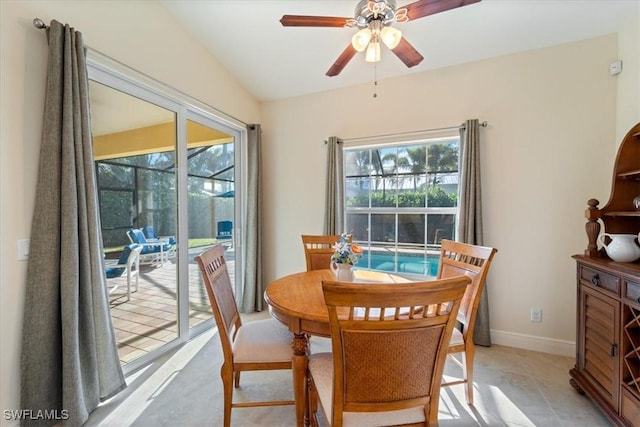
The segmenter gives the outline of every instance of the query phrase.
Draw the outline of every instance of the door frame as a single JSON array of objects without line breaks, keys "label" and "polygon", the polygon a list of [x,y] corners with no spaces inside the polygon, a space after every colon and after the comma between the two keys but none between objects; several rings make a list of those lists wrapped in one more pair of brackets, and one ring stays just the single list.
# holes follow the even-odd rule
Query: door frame
[{"label": "door frame", "polygon": [[[180,91],[150,77],[92,49],[87,49],[87,67],[89,79],[174,112],[176,119],[176,164],[178,165],[176,173],[177,203],[176,211],[177,219],[177,237],[188,236],[187,167],[179,167],[187,164],[187,119],[232,135],[235,144],[234,179],[235,199],[233,244],[235,248],[235,289],[241,289],[242,275],[245,253],[243,244],[245,209],[246,203],[244,179],[246,167],[247,132],[246,124]],[[160,356],[180,346],[192,338],[214,326],[213,320],[202,322],[192,328],[189,327],[189,282],[188,245],[178,245],[177,288],[177,311],[178,333],[176,339],[124,365],[123,372],[127,375],[147,365]]]}]

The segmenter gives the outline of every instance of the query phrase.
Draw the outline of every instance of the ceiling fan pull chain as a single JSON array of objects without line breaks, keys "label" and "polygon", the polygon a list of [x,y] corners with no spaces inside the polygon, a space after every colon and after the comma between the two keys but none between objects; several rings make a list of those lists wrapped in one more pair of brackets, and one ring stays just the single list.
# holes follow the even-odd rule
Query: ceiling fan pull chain
[{"label": "ceiling fan pull chain", "polygon": [[374,89],[373,98],[377,98],[377,84],[378,86],[377,77],[377,63],[374,63]]}]

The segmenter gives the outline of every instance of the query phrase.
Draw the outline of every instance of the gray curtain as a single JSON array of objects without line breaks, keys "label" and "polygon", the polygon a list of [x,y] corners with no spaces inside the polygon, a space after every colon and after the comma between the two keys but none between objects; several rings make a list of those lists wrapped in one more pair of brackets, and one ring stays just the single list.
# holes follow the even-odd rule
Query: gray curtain
[{"label": "gray curtain", "polygon": [[[483,245],[481,185],[479,122],[477,119],[467,120],[460,130],[460,156],[459,219],[457,231],[457,237],[458,241],[476,245]],[[489,315],[489,308],[486,284],[482,293],[477,315],[473,339],[475,344],[486,346],[491,346]]]},{"label": "gray curtain", "polygon": [[262,133],[260,125],[247,125],[248,134],[247,161],[248,176],[247,181],[247,203],[246,210],[247,214],[245,226],[244,245],[246,256],[244,267],[244,278],[243,282],[241,311],[245,313],[263,310],[263,301],[264,287],[262,275],[262,260],[261,256],[262,234],[262,221],[261,217],[262,209],[261,166],[261,139]]},{"label": "gray curtain", "polygon": [[[81,34],[68,26],[53,20],[48,31],[49,46],[44,118],[35,206],[31,230],[31,239],[26,288],[21,361],[21,409],[53,411],[60,418],[68,417],[67,425],[82,425],[99,402],[112,396],[126,387],[118,356],[109,312],[94,171],[90,119],[88,85],[84,46]],[[50,425],[55,421],[39,420],[23,420],[23,425]]]},{"label": "gray curtain", "polygon": [[344,225],[344,174],[342,140],[332,135],[327,142],[327,162],[325,192],[324,234],[342,234]]}]

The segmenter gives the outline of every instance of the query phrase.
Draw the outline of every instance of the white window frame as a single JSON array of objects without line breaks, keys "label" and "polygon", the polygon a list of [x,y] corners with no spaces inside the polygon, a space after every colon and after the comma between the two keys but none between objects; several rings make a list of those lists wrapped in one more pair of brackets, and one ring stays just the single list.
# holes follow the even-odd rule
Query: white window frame
[{"label": "white window frame", "polygon": [[[389,148],[425,144],[438,144],[446,141],[457,140],[458,146],[458,157],[460,153],[460,135],[457,129],[440,131],[424,132],[407,135],[391,135],[345,140],[343,148],[345,160],[349,151]],[[348,215],[357,214],[369,214],[369,227],[371,227],[371,215],[380,214],[395,214],[395,240],[384,245],[384,249],[395,254],[407,254],[402,250],[417,245],[398,243],[398,215],[409,214],[431,215],[438,214],[445,214],[454,215],[453,233],[454,239],[460,211],[457,202],[455,207],[409,207],[405,208],[391,207],[347,207],[347,193],[345,190],[345,207],[344,211],[345,225],[345,230],[349,230]],[[433,268],[427,270],[427,274],[419,274],[398,270],[399,264],[394,262],[394,270],[389,272],[415,279],[423,280],[427,277],[435,276],[436,272]],[[419,251],[425,258],[437,258],[441,245],[425,242],[423,252]],[[381,242],[372,241],[370,234],[368,241],[357,240],[356,235],[356,242],[366,250],[381,247]],[[347,170],[346,166],[343,175],[343,181],[347,189]],[[370,269],[362,262],[355,266],[361,269]],[[458,165],[458,186],[460,185],[459,174],[459,162]]]}]

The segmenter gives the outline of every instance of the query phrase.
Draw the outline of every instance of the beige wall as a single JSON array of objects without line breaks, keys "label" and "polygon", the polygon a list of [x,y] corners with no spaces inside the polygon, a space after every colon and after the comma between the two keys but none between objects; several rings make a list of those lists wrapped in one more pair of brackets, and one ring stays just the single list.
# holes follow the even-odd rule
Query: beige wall
[{"label": "beige wall", "polygon": [[225,69],[181,28],[160,5],[145,1],[112,2],[76,1],[65,2],[29,1],[2,1],[0,3],[1,30],[0,43],[0,92],[1,96],[0,159],[0,197],[2,213],[0,224],[1,285],[0,302],[0,358],[0,409],[17,409],[19,404],[19,375],[20,335],[22,323],[26,262],[17,260],[17,239],[29,238],[31,218],[34,202],[42,118],[47,57],[45,32],[34,29],[32,19],[38,17],[48,22],[54,19],[71,25],[82,32],[87,45],[137,70],[166,83],[228,114],[248,123],[260,122],[259,104]]},{"label": "beige wall", "polygon": [[[583,214],[587,198],[596,197],[603,201],[608,198],[612,164],[619,136],[639,118],[640,100],[638,77],[638,18],[633,20],[619,38],[611,36],[443,69],[380,82],[378,99],[372,99],[372,84],[260,105],[163,10],[150,2],[21,2],[0,0],[1,35],[0,40],[0,197],[2,217],[0,223],[0,346],[0,409],[18,408],[19,395],[19,356],[26,262],[16,261],[16,240],[29,237],[41,132],[46,59],[45,35],[31,26],[33,17],[68,22],[83,32],[87,45],[246,122],[262,122],[264,131],[265,280],[305,268],[302,251],[298,252],[300,234],[321,232],[324,197],[324,139],[333,134],[347,138],[452,126],[474,117],[490,122],[482,131],[485,228],[486,243],[500,248],[489,281],[494,340],[515,344],[528,337],[554,351],[553,344],[568,345],[575,339],[574,265],[569,255],[582,251],[586,245]],[[608,76],[608,63],[620,57],[626,62],[622,76]],[[534,324],[528,321],[530,306],[543,307],[543,323]]]},{"label": "beige wall", "polygon": [[[372,98],[372,84],[263,104],[265,184],[265,255],[265,276],[267,280],[304,269],[304,255],[290,250],[300,245],[300,233],[322,233],[324,196],[325,139],[332,135],[349,138],[454,126],[469,118],[487,120],[490,126],[481,130],[483,197],[485,243],[499,249],[489,277],[491,324],[496,342],[572,354],[575,337],[575,265],[570,255],[582,252],[587,246],[583,215],[588,198],[607,200],[615,151],[617,78],[609,75],[608,66],[617,56],[617,35],[611,35],[595,39],[481,61],[379,82],[377,99]],[[529,322],[530,308],[535,306],[543,309],[542,323]]]},{"label": "beige wall", "polygon": [[617,59],[623,60],[623,72],[617,76],[618,80],[617,103],[617,134],[616,142],[620,143],[630,128],[640,121],[640,7],[638,7],[636,16],[628,16],[624,26],[622,26],[619,33],[619,54]]}]

